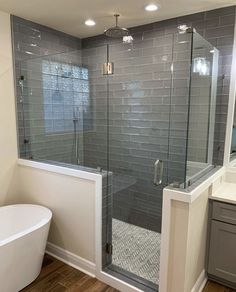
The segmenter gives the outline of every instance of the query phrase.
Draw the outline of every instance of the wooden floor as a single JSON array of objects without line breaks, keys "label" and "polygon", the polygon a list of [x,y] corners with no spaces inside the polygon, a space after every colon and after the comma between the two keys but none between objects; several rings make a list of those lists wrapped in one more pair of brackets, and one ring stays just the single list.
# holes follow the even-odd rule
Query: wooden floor
[{"label": "wooden floor", "polygon": [[81,291],[90,292],[119,292],[119,291],[106,285],[95,278],[93,278],[69,266],[48,255],[45,255],[42,270],[40,274],[36,280],[31,284],[22,290],[21,292],[55,292],[61,292],[65,291],[72,292],[83,292]]},{"label": "wooden floor", "polygon": [[236,290],[222,286],[219,284],[209,281],[206,285],[203,291],[204,292],[236,292]]},{"label": "wooden floor", "polygon": [[[93,278],[75,269],[52,257],[48,255],[45,255],[42,270],[40,274],[36,280],[31,284],[22,290],[20,292],[62,292],[66,291],[71,292],[119,292],[119,291],[101,282],[95,278]],[[209,281],[204,288],[203,292],[236,292],[236,290],[231,289]]]}]

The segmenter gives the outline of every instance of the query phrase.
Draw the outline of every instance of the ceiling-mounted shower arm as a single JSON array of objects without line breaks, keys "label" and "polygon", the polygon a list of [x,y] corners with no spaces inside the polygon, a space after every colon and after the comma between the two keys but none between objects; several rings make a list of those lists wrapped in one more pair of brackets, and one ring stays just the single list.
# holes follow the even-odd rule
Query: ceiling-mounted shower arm
[{"label": "ceiling-mounted shower arm", "polygon": [[104,34],[109,37],[116,38],[125,37],[123,36],[128,36],[129,34],[129,30],[125,28],[120,28],[122,27],[118,26],[118,17],[121,15],[117,14],[114,14],[115,20],[115,26],[107,29],[108,30],[105,30]]},{"label": "ceiling-mounted shower arm", "polygon": [[116,28],[118,25],[118,17],[121,15],[117,14],[114,14],[114,15],[116,19]]}]

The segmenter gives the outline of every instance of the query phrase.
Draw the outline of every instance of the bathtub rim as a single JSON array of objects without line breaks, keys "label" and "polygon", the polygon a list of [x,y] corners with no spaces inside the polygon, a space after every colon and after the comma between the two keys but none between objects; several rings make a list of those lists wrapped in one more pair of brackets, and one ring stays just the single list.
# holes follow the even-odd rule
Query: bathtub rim
[{"label": "bathtub rim", "polygon": [[52,211],[48,208],[41,205],[35,204],[10,204],[12,205],[1,206],[0,209],[3,208],[7,209],[8,207],[9,209],[12,207],[31,207],[40,209],[44,209],[48,214],[46,218],[42,218],[39,223],[36,224],[29,228],[23,230],[17,233],[6,238],[7,239],[0,240],[0,247],[4,246],[16,240],[33,232],[48,224],[51,221],[52,217]]}]

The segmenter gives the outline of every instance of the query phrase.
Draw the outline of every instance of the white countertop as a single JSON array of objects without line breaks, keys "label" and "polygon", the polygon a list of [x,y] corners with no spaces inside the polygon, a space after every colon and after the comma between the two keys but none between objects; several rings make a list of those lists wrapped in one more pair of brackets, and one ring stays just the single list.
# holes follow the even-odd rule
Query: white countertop
[{"label": "white countertop", "polygon": [[235,183],[223,182],[220,185],[213,193],[210,197],[212,199],[213,199],[229,203],[236,204],[236,185]]}]

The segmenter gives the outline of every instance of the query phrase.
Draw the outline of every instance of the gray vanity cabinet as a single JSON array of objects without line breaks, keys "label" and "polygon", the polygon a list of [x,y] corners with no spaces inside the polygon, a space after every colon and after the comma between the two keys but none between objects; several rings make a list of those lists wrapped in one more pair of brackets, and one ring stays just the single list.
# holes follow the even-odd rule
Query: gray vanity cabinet
[{"label": "gray vanity cabinet", "polygon": [[236,286],[236,205],[225,203],[220,202],[211,200],[210,203],[209,224],[208,243],[208,257],[207,270],[209,278],[228,285],[235,288]]}]

